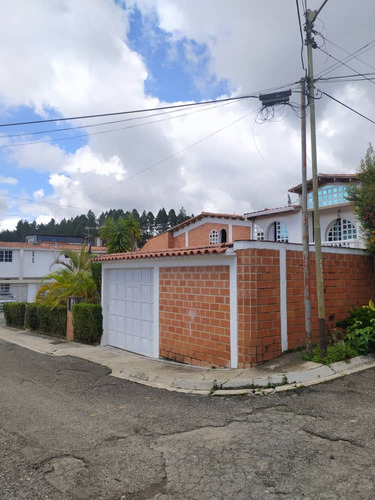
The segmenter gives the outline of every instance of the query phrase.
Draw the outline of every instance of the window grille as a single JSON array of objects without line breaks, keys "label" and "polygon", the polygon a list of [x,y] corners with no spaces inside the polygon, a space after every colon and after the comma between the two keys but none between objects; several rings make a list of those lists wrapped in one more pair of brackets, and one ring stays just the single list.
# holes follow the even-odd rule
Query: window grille
[{"label": "window grille", "polygon": [[209,244],[211,245],[220,243],[219,242],[219,232],[216,230],[211,230],[209,236]]},{"label": "window grille", "polygon": [[[342,185],[330,185],[320,188],[318,191],[319,206],[329,206],[338,204],[346,202],[347,187]],[[308,208],[313,208],[313,194],[311,191],[308,195]]]},{"label": "window grille", "polygon": [[12,251],[6,250],[0,250],[0,262],[12,262]]},{"label": "window grille", "polygon": [[263,241],[265,239],[264,232],[263,228],[260,225],[256,224],[254,226],[254,239],[259,241]]},{"label": "window grille", "polygon": [[288,229],[286,225],[286,224],[283,223],[278,221],[274,224],[276,224],[276,241],[281,242],[288,242]]},{"label": "window grille", "polygon": [[357,239],[357,231],[354,225],[349,221],[345,219],[337,219],[334,223],[330,228],[328,232],[328,241],[340,241],[344,240]]}]

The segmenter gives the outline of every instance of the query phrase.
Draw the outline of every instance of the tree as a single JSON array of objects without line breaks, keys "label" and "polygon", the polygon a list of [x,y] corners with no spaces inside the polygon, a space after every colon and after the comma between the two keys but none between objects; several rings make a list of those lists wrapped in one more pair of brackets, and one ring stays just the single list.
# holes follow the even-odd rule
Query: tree
[{"label": "tree", "polygon": [[[86,250],[84,244],[79,253],[72,250],[63,250],[59,255],[52,265],[57,265],[62,266],[43,277],[41,286],[36,296],[36,301],[54,307],[60,304],[66,304],[67,297],[72,296],[81,296],[85,302],[99,302],[100,298],[97,291],[97,287],[92,274],[90,263],[90,256]],[[62,259],[63,256],[69,260]]]},{"label": "tree", "polygon": [[357,170],[358,183],[352,184],[348,187],[347,194],[347,199],[354,202],[354,208],[360,222],[366,246],[369,251],[375,254],[375,151],[370,143],[365,158],[361,160],[359,168]]},{"label": "tree", "polygon": [[176,213],[174,209],[171,209],[168,213],[168,227],[171,228],[177,225],[178,223],[178,221]]},{"label": "tree", "polygon": [[137,243],[142,235],[139,221],[135,220],[131,213],[127,218],[121,217],[116,220],[111,217],[107,217],[103,226],[99,228],[100,237],[107,241],[107,253],[121,253],[129,251],[133,251],[137,249]]},{"label": "tree", "polygon": [[168,229],[168,216],[165,209],[163,208],[161,209],[160,209],[156,217],[155,222],[156,229],[158,233],[162,233]]}]

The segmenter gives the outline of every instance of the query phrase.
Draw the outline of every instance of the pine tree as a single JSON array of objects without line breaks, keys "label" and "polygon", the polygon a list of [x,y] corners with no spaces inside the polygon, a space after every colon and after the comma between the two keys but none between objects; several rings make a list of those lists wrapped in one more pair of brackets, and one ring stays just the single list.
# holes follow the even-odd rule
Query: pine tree
[{"label": "pine tree", "polygon": [[163,208],[161,209],[160,209],[156,217],[155,222],[156,232],[161,233],[167,230],[168,228],[168,216],[164,208]]},{"label": "pine tree", "polygon": [[168,227],[171,228],[177,225],[178,223],[178,219],[176,213],[174,209],[171,209],[168,213]]}]

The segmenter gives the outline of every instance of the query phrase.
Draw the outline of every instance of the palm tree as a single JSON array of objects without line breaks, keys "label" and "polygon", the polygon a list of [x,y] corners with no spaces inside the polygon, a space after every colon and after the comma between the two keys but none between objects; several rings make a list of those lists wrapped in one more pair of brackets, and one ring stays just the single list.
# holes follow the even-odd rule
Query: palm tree
[{"label": "palm tree", "polygon": [[[70,250],[63,250],[51,266],[56,265],[62,266],[56,270],[48,274],[42,278],[42,285],[36,296],[36,302],[42,302],[52,307],[66,303],[67,297],[72,296],[81,296],[85,302],[99,302],[99,297],[96,285],[92,275],[90,264],[90,255],[85,249],[84,243],[80,253]],[[61,258],[63,255],[69,259],[66,261]]]},{"label": "palm tree", "polygon": [[131,213],[127,218],[123,217],[119,217],[116,221],[111,217],[107,217],[103,226],[99,228],[100,237],[107,241],[107,249],[108,253],[122,253],[130,251],[135,251],[137,248],[137,241],[142,237],[139,220],[138,222]]}]

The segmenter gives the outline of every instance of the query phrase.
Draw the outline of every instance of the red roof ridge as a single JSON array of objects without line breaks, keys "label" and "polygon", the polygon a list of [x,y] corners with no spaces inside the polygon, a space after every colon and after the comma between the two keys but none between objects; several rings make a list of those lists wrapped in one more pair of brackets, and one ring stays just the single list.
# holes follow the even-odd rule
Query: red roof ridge
[{"label": "red roof ridge", "polygon": [[120,260],[126,260],[144,258],[169,257],[178,256],[200,255],[225,253],[227,249],[234,245],[229,243],[225,243],[223,244],[219,244],[206,246],[183,248],[175,248],[156,251],[141,251],[135,252],[117,253],[102,255],[94,259],[95,262],[100,262]]}]

